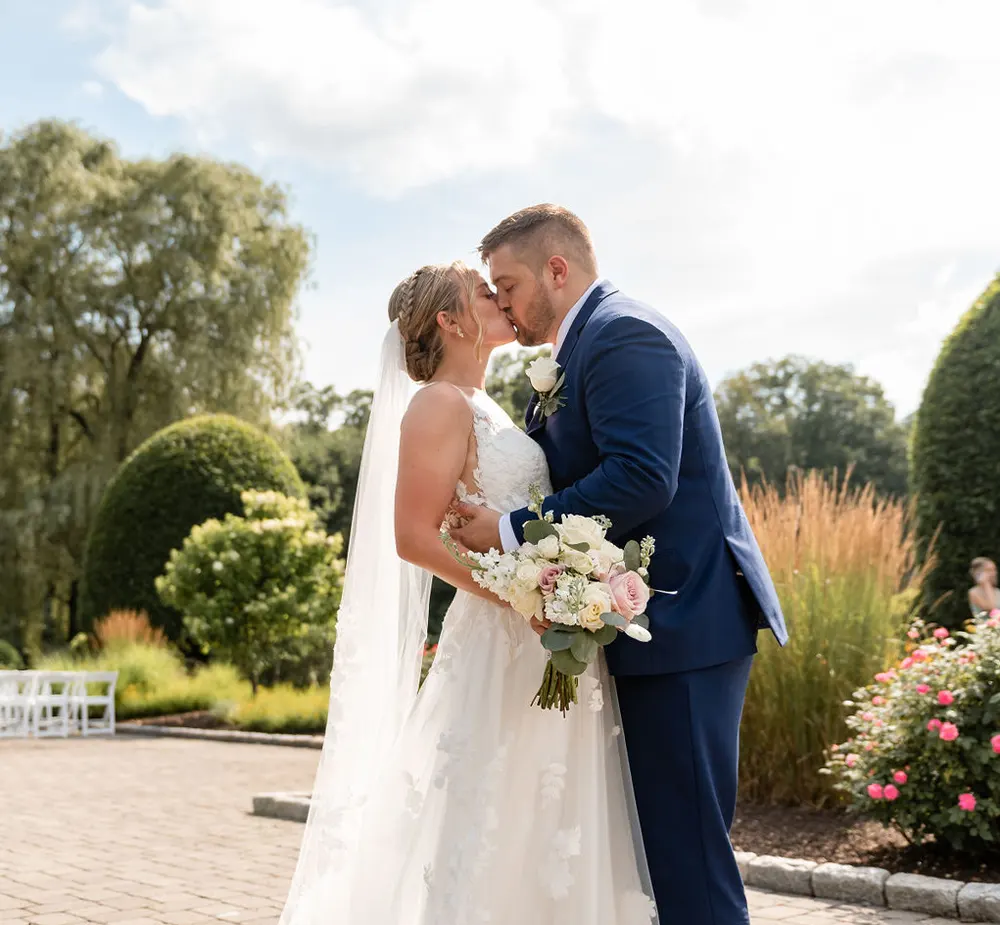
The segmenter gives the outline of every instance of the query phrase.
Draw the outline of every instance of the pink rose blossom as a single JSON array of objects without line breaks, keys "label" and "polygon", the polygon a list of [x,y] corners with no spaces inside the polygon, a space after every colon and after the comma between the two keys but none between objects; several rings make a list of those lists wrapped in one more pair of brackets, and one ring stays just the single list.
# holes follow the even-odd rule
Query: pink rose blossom
[{"label": "pink rose blossom", "polygon": [[977,802],[975,796],[971,793],[964,793],[959,796],[958,803],[960,809],[964,811],[971,812],[975,810]]},{"label": "pink rose blossom", "polygon": [[936,731],[941,729],[942,725],[941,720],[934,718],[929,721],[927,725],[927,729],[932,732]]},{"label": "pink rose blossom", "polygon": [[875,696],[872,700],[873,706],[880,706],[885,704],[885,699],[881,696]]},{"label": "pink rose blossom", "polygon": [[1000,627],[1000,617],[990,617],[986,622],[986,626],[993,629]]},{"label": "pink rose blossom", "polygon": [[872,783],[867,788],[868,795],[874,800],[881,800],[884,795],[883,787],[877,783]]},{"label": "pink rose blossom", "polygon": [[894,785],[890,784],[884,787],[883,793],[884,797],[887,801],[893,801],[897,799],[900,794],[898,789]]},{"label": "pink rose blossom", "polygon": [[874,676],[876,681],[880,683],[888,683],[892,681],[894,676],[894,672],[880,672]]},{"label": "pink rose blossom", "polygon": [[935,629],[933,635],[937,640],[943,640],[949,637],[949,632],[946,628],[940,627]]},{"label": "pink rose blossom", "polygon": [[950,742],[956,740],[959,736],[959,731],[957,726],[949,722],[945,722],[940,726],[939,736],[942,740]]},{"label": "pink rose blossom", "polygon": [[994,618],[1000,618],[1000,609],[995,608],[989,612],[989,617]]},{"label": "pink rose blossom", "polygon": [[993,750],[996,754],[1000,754],[1000,734],[991,737],[991,745]]},{"label": "pink rose blossom", "polygon": [[903,785],[907,783],[908,777],[905,771],[897,771],[893,774],[893,778],[896,783],[900,785]]},{"label": "pink rose blossom", "polygon": [[864,745],[864,750],[869,752],[873,750],[874,748],[874,743],[870,742],[866,742]]},{"label": "pink rose blossom", "polygon": [[912,628],[908,631],[907,635],[910,639],[915,640],[920,638],[920,632],[916,628]]},{"label": "pink rose blossom", "polygon": [[927,660],[929,656],[923,649],[918,649],[914,651],[912,658],[912,662],[923,662]]},{"label": "pink rose blossom", "polygon": [[612,601],[613,609],[628,620],[644,612],[650,596],[649,588],[636,572],[625,572],[624,574],[612,576],[609,583],[612,595]]},{"label": "pink rose blossom", "polygon": [[940,690],[937,696],[937,702],[943,706],[949,706],[954,703],[954,696],[949,690]]},{"label": "pink rose blossom", "polygon": [[916,685],[916,689],[917,693],[924,695],[930,692],[930,688],[929,685],[921,683],[921,684]]},{"label": "pink rose blossom", "polygon": [[555,565],[549,565],[542,569],[538,579],[539,589],[544,593],[553,593],[556,587],[556,580],[565,570],[563,566]]},{"label": "pink rose blossom", "polygon": [[875,718],[874,714],[869,711],[865,711],[867,712],[862,713],[861,718],[867,722],[872,722]]},{"label": "pink rose blossom", "polygon": [[900,669],[905,670],[910,668],[914,663],[914,659],[910,657],[905,657],[900,663]]},{"label": "pink rose blossom", "polygon": [[850,768],[853,768],[856,764],[860,757],[859,755],[852,753],[845,756],[845,765]]}]

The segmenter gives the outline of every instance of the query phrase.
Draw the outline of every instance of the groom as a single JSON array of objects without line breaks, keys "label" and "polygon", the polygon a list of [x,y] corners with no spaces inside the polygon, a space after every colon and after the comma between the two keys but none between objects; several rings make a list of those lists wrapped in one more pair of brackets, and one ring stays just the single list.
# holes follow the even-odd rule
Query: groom
[{"label": "groom", "polygon": [[[528,432],[546,453],[555,491],[543,504],[555,514],[607,515],[614,524],[608,538],[619,545],[652,534],[657,544],[650,571],[650,586],[679,593],[654,595],[647,609],[653,641],[641,644],[623,635],[604,651],[617,690],[642,836],[662,925],[748,925],[746,899],[729,838],[736,803],[739,723],[758,629],[769,628],[782,646],[788,637],[776,593],[730,476],[710,384],[686,340],[668,320],[600,278],[589,232],[580,219],[562,207],[541,204],[509,216],[483,238],[479,250],[489,267],[499,300],[525,346],[554,344],[554,356],[565,378],[557,394],[535,395],[527,411]],[[520,546],[529,511],[522,509],[504,515],[471,506],[463,512],[472,519],[454,536],[473,550]]]}]

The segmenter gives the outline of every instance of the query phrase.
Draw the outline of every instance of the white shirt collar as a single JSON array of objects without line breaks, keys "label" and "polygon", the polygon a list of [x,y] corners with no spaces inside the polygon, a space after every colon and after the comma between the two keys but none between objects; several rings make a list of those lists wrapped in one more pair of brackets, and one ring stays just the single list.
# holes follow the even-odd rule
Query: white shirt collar
[{"label": "white shirt collar", "polygon": [[576,317],[579,313],[588,298],[597,286],[604,281],[599,276],[584,293],[567,314],[560,326],[553,350],[553,358],[557,357],[563,344]]}]

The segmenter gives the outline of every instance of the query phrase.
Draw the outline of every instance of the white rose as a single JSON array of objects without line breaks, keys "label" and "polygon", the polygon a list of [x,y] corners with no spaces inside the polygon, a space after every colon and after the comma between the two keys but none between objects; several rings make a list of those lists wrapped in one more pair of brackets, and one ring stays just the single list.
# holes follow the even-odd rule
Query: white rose
[{"label": "white rose", "polygon": [[555,559],[559,556],[560,550],[560,545],[558,537],[554,535],[550,535],[543,538],[537,545],[538,552],[547,559]]},{"label": "white rose", "polygon": [[534,562],[529,560],[521,563],[518,567],[516,574],[518,580],[525,588],[533,590],[538,587],[538,581],[542,568]]},{"label": "white rose", "polygon": [[590,583],[583,596],[584,606],[579,612],[578,617],[580,626],[591,631],[598,631],[604,624],[601,616],[611,611],[612,597],[610,587],[602,583]]},{"label": "white rose", "polygon": [[590,549],[600,549],[604,541],[605,531],[600,525],[590,518],[579,515],[564,515],[561,524],[557,528],[565,544],[576,545],[586,543]]},{"label": "white rose", "polygon": [[624,554],[623,550],[606,540],[604,540],[601,545],[599,552],[600,556],[612,564],[624,561]]},{"label": "white rose", "polygon": [[542,356],[537,358],[527,367],[526,372],[532,387],[536,392],[543,393],[549,392],[555,385],[559,375],[560,367],[551,357]]},{"label": "white rose", "polygon": [[541,593],[537,588],[529,592],[516,586],[512,590],[510,606],[527,620],[537,616],[540,620],[544,615],[544,601]]},{"label": "white rose", "polygon": [[595,569],[595,563],[589,554],[570,549],[565,549],[560,560],[571,569],[583,575],[589,575]]}]

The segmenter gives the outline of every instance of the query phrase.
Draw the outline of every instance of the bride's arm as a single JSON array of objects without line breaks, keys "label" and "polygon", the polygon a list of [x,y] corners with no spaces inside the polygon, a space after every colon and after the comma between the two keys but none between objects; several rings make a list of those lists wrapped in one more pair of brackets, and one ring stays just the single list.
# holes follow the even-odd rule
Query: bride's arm
[{"label": "bride's arm", "polygon": [[502,603],[498,598],[475,583],[470,570],[457,562],[440,540],[440,528],[467,462],[473,426],[472,412],[468,401],[458,389],[446,384],[425,387],[413,399],[404,417],[401,428],[399,467],[395,499],[395,528],[397,553],[403,559],[428,571],[452,585],[495,603]]}]

